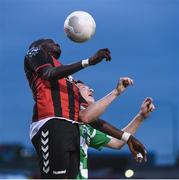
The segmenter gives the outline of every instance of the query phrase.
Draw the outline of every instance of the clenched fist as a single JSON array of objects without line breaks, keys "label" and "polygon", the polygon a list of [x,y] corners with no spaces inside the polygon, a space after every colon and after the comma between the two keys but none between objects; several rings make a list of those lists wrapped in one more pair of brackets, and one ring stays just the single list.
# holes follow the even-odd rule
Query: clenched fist
[{"label": "clenched fist", "polygon": [[152,111],[155,110],[155,107],[153,103],[153,99],[149,97],[145,99],[141,106],[140,112],[139,112],[142,117],[147,118]]},{"label": "clenched fist", "polygon": [[121,77],[123,78],[119,78],[121,79],[119,80],[116,88],[117,94],[118,95],[122,93],[128,86],[133,85],[133,83],[134,83],[132,79],[128,77]]},{"label": "clenched fist", "polygon": [[96,52],[96,54],[95,54],[91,57],[89,59],[89,65],[97,65],[95,64],[99,63],[104,59],[106,59],[106,61],[111,61],[111,59],[110,50],[107,48],[103,49],[101,49]]}]

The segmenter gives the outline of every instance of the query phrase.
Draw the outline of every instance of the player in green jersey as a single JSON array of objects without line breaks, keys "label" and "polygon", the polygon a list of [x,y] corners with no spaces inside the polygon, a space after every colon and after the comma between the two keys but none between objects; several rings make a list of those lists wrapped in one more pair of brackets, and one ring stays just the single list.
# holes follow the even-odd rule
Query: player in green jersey
[{"label": "player in green jersey", "polygon": [[[87,179],[88,177],[88,168],[87,164],[88,154],[88,147],[91,147],[100,150],[104,147],[107,147],[120,150],[126,143],[126,142],[110,136],[100,131],[95,129],[95,123],[94,123],[90,125],[89,124],[85,124],[80,126],[80,171],[77,177],[79,179]],[[122,129],[125,132],[127,132],[133,135],[139,127],[145,118],[153,111],[155,107],[154,106],[151,98],[146,98],[142,104],[139,112],[133,119],[126,127]],[[83,83],[81,82],[77,83],[77,85],[79,88],[80,92],[83,97],[87,102],[86,106],[88,106],[88,104],[94,103],[93,90],[91,89]],[[100,121],[104,122],[105,121],[99,120],[97,121],[101,122]],[[86,107],[80,107],[83,109]],[[103,127],[104,125],[106,123],[103,123]]]}]

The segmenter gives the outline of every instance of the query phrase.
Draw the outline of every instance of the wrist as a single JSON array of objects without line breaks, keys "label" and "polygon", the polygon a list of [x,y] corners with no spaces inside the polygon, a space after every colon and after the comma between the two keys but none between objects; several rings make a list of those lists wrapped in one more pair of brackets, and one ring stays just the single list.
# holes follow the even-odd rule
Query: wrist
[{"label": "wrist", "polygon": [[131,136],[131,134],[126,132],[125,131],[122,135],[121,140],[127,143],[129,139]]},{"label": "wrist", "polygon": [[85,59],[81,61],[81,64],[83,68],[85,68],[89,66],[89,59]]},{"label": "wrist", "polygon": [[115,95],[115,96],[119,96],[121,93],[121,91],[117,89],[114,89],[113,91]]},{"label": "wrist", "polygon": [[141,111],[138,113],[138,115],[143,121],[145,118],[147,118],[147,115]]}]

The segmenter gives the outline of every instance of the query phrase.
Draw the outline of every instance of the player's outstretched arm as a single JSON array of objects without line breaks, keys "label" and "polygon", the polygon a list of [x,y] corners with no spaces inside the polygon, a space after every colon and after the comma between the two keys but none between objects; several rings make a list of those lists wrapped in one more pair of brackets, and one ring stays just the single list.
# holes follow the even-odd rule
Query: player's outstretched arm
[{"label": "player's outstretched arm", "polygon": [[104,59],[106,59],[106,61],[110,61],[111,59],[110,51],[107,48],[98,50],[97,53],[88,59],[82,60],[78,62],[72,64],[66,65],[62,65],[58,67],[53,67],[51,63],[51,57],[45,51],[45,50],[40,47],[38,47],[30,49],[26,56],[25,60],[29,62],[28,63],[35,72],[41,77],[46,80],[57,80],[66,77],[75,73],[85,68],[85,67],[99,63]]},{"label": "player's outstretched arm", "polygon": [[[125,145],[127,143],[131,152],[133,156],[136,160],[137,162],[141,162],[143,159],[144,156],[144,161],[148,160],[147,159],[147,152],[145,148],[141,142],[140,144],[140,141],[133,137],[130,133],[124,132],[123,131],[118,129],[106,122],[102,120],[97,120],[98,124],[94,126],[95,122],[89,124],[92,125],[94,129],[95,128],[119,140],[120,140],[124,141]],[[142,156],[142,158],[138,159],[137,154],[141,154]],[[120,143],[116,141],[112,143]],[[114,144],[113,145],[114,147]]]},{"label": "player's outstretched arm", "polygon": [[151,97],[147,97],[143,102],[140,108],[140,110],[130,123],[125,127],[124,126],[123,131],[133,134],[135,133],[138,128],[139,128],[143,121],[145,119],[149,116],[151,112],[155,110],[155,107],[153,103],[153,99]]},{"label": "player's outstretched arm", "polygon": [[117,87],[113,90],[107,95],[101,99],[91,104],[85,109],[80,111],[80,119],[85,123],[89,123],[98,119],[100,115],[102,115],[106,109],[112,102],[114,100],[123,92],[125,91],[128,86],[133,85],[133,80],[127,77],[122,77],[124,78],[120,78],[120,80],[118,82]]},{"label": "player's outstretched arm", "polygon": [[[138,129],[144,120],[145,119],[146,119],[155,108],[155,106],[154,106],[152,98],[149,97],[145,99],[141,106],[140,110],[135,117],[131,120],[127,126],[122,129],[122,131],[129,133],[133,135],[135,134],[135,133]],[[122,148],[126,143],[116,138],[112,138],[106,146],[111,148],[118,149]]]},{"label": "player's outstretched arm", "polygon": [[88,59],[82,60],[76,63],[71,64],[67,65],[63,65],[58,67],[47,67],[43,68],[40,72],[41,76],[48,80],[57,80],[66,77],[75,73],[88,66],[93,65],[100,63],[103,59],[106,59],[106,61],[110,61],[111,59],[110,51],[106,48],[105,49],[101,49],[97,51],[97,53]]},{"label": "player's outstretched arm", "polygon": [[[119,139],[121,139],[124,132],[127,132],[133,135],[139,127],[145,118],[149,116],[149,115],[155,108],[152,102],[152,99],[150,98],[146,98],[142,104],[139,112],[134,118],[122,131],[114,127],[105,121],[103,120],[98,119],[97,121],[91,123],[90,125],[92,125],[94,129],[95,128],[103,132],[112,136],[111,140],[106,145],[106,147],[117,149],[119,149],[124,145],[127,143]],[[140,162],[142,159],[138,157],[134,156],[135,157],[137,162]],[[137,139],[136,141],[138,141]]]}]

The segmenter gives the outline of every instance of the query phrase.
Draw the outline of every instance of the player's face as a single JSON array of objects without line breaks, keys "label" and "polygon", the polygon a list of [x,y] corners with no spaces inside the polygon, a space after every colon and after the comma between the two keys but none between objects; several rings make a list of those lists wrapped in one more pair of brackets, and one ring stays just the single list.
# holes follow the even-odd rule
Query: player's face
[{"label": "player's face", "polygon": [[89,104],[92,103],[94,103],[95,99],[94,100],[93,93],[95,91],[84,84],[81,83],[77,83],[77,85],[82,96]]},{"label": "player's face", "polygon": [[51,55],[57,59],[60,57],[61,53],[61,49],[59,44],[50,39],[45,40],[42,44],[42,45],[50,54]]}]

